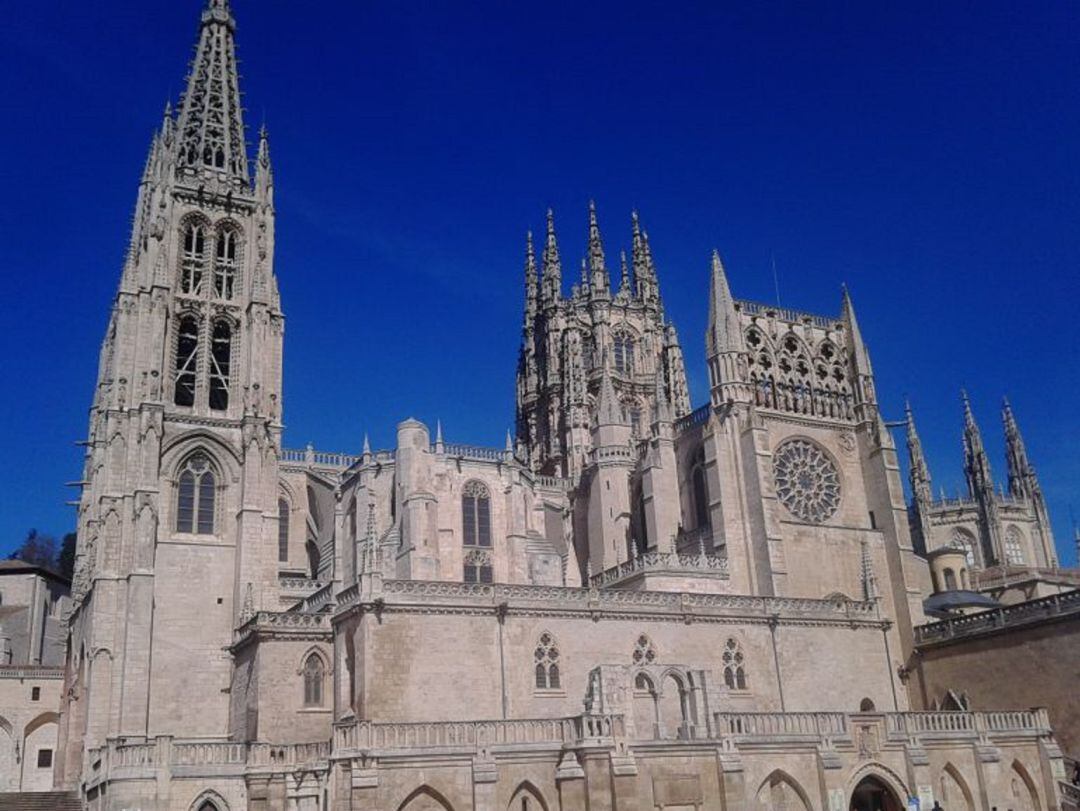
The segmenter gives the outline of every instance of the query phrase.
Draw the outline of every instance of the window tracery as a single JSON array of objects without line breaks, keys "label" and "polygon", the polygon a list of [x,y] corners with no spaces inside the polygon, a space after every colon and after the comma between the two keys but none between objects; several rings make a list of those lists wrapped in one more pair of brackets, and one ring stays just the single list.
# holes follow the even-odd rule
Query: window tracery
[{"label": "window tracery", "polygon": [[178,482],[176,521],[176,529],[177,533],[214,534],[215,526],[216,478],[206,455],[200,452],[193,455],[188,459],[181,470]]},{"label": "window tracery", "polygon": [[657,654],[656,649],[652,642],[647,635],[641,634],[636,640],[634,649],[632,655],[632,660],[635,665],[648,665],[655,664],[657,660]]},{"label": "window tracery", "polygon": [[561,685],[560,676],[559,653],[557,644],[553,636],[547,632],[543,632],[540,637],[534,652],[535,668],[535,685],[537,689],[559,689]]},{"label": "window tracery", "polygon": [[216,251],[214,269],[214,294],[219,298],[230,300],[234,295],[238,271],[238,252],[239,234],[233,229],[227,227],[219,230],[216,241]]},{"label": "window tracery", "polygon": [[466,550],[463,560],[463,578],[465,583],[476,583],[489,584],[493,582],[493,571],[490,551],[475,548]]},{"label": "window tracery", "polygon": [[748,689],[748,683],[745,666],[745,657],[740,645],[734,638],[729,638],[726,642],[722,656],[725,685],[730,689],[744,690]]},{"label": "window tracery", "polygon": [[214,410],[227,410],[229,402],[230,376],[232,345],[232,329],[229,323],[222,319],[214,323],[211,338],[210,366],[209,371],[209,407]]},{"label": "window tracery", "polygon": [[852,408],[853,402],[845,368],[845,357],[830,340],[823,340],[814,351],[801,339],[791,332],[785,335],[775,347],[757,326],[750,326],[744,335],[749,352],[749,377],[756,405],[790,412],[836,419],[850,420],[853,415]]},{"label": "window tracery", "polygon": [[1004,548],[1006,563],[1010,565],[1022,566],[1026,564],[1023,546],[1023,538],[1019,529],[1014,525],[1010,525],[1006,531],[1004,544]]},{"label": "window tracery", "polygon": [[207,230],[206,224],[200,221],[188,222],[184,230],[182,255],[181,260],[181,292],[188,295],[201,295],[206,266],[206,252]]},{"label": "window tracery", "polygon": [[306,658],[303,669],[304,697],[304,707],[321,707],[323,703],[323,690],[325,675],[325,666],[321,657],[317,653],[313,652]]},{"label": "window tracery", "polygon": [[624,375],[631,375],[634,370],[634,338],[627,333],[616,333],[613,337],[613,360],[615,371]]},{"label": "window tracery", "polygon": [[809,523],[822,523],[834,515],[839,505],[841,492],[839,473],[835,465],[818,445],[808,440],[796,438],[785,441],[774,451],[774,474],[777,496],[792,515]]},{"label": "window tracery", "polygon": [[288,562],[289,532],[290,509],[288,501],[282,497],[278,502],[278,560],[283,563]]},{"label": "window tracery", "polygon": [[462,493],[463,535],[464,546],[491,547],[490,495],[488,489],[480,481],[470,480],[464,487]]},{"label": "window tracery", "polygon": [[188,315],[180,318],[177,331],[177,341],[174,368],[174,405],[189,407],[194,405],[198,359],[199,329],[199,322],[194,316]]},{"label": "window tracery", "polygon": [[975,545],[974,540],[971,535],[961,528],[958,527],[953,530],[949,545],[953,548],[961,550],[965,553],[966,561],[969,567],[976,565]]}]

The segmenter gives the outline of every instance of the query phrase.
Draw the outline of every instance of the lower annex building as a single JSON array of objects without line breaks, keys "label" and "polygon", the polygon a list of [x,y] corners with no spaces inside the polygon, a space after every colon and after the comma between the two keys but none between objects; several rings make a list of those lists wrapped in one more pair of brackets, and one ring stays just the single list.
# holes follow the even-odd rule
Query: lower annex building
[{"label": "lower annex building", "polygon": [[[1064,762],[1045,711],[924,712],[924,689],[914,689],[911,660],[932,584],[923,551],[947,545],[941,504],[908,513],[894,444],[878,407],[870,358],[847,292],[837,314],[808,314],[735,299],[718,256],[713,257],[706,346],[711,402],[692,410],[678,333],[665,317],[649,236],[634,216],[629,258],[609,269],[594,207],[581,279],[566,294],[554,221],[550,212],[538,260],[530,237],[526,248],[523,338],[517,373],[517,429],[501,449],[457,445],[413,419],[399,424],[395,448],[348,455],[282,448],[282,359],[284,317],[274,269],[274,183],[266,131],[249,165],[234,51],[235,21],[227,0],[208,0],[184,96],[155,133],[139,188],[133,233],[102,349],[87,441],[55,779],[93,809],[216,811],[251,809],[431,811],[678,810],[897,811],[912,797],[949,809],[1047,811],[1059,807]],[[973,570],[1009,562],[1009,527],[1016,527],[1027,562],[1049,570],[1057,565],[1044,504],[1027,477],[1008,503],[981,498],[990,470],[969,429],[972,505]]]}]

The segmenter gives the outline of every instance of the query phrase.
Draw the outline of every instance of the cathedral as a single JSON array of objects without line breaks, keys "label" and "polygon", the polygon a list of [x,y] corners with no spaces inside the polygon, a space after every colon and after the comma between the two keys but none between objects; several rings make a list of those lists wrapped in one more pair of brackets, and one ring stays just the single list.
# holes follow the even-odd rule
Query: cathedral
[{"label": "cathedral", "polygon": [[[522,339],[516,371],[516,429],[499,448],[466,446],[411,418],[398,423],[395,447],[343,453],[283,448],[282,364],[285,318],[275,267],[275,188],[268,133],[248,155],[235,54],[236,21],[228,0],[206,0],[185,92],[154,135],[138,189],[131,239],[104,338],[89,420],[54,775],[90,809],[157,811],[473,811],[888,811],[942,805],[948,811],[1055,811],[1064,763],[1045,709],[958,708],[916,686],[916,629],[929,622],[923,603],[936,592],[978,591],[975,579],[1014,565],[1051,571],[1057,564],[1044,498],[1008,407],[1009,488],[996,491],[974,417],[966,409],[964,440],[969,497],[935,500],[911,413],[906,421],[913,502],[906,502],[896,446],[878,402],[872,360],[846,289],[833,313],[808,313],[738,299],[718,254],[709,268],[706,347],[710,401],[693,408],[679,334],[665,313],[658,271],[643,218],[629,217],[631,255],[608,258],[595,206],[588,207],[588,254],[573,284],[564,279],[554,214],[525,246]],[[939,549],[969,564],[941,580],[929,561]]]}]

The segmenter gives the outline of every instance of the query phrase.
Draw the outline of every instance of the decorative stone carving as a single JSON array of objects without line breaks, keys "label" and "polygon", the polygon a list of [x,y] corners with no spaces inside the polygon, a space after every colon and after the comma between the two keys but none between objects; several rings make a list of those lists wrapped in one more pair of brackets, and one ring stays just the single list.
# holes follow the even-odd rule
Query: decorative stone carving
[{"label": "decorative stone carving", "polygon": [[813,523],[822,523],[834,515],[839,505],[841,493],[839,473],[834,463],[817,444],[805,439],[791,439],[780,445],[774,453],[774,474],[777,496],[791,514],[802,520]]}]

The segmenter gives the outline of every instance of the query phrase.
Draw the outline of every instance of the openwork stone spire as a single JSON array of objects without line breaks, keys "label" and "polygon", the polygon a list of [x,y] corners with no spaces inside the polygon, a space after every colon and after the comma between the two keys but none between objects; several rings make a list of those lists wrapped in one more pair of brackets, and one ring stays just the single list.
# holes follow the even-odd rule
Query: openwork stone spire
[{"label": "openwork stone spire", "polygon": [[906,401],[905,406],[907,448],[909,453],[909,470],[911,489],[916,500],[928,504],[932,498],[931,478],[922,447],[920,438],[916,430],[913,414],[910,403]]},{"label": "openwork stone spire", "polygon": [[1002,415],[1006,442],[1006,458],[1008,469],[1008,483],[1010,494],[1018,496],[1031,496],[1040,489],[1034,469],[1028,458],[1025,445],[1010,404],[1006,397],[1003,401]]},{"label": "openwork stone spire", "polygon": [[205,174],[222,176],[230,182],[248,184],[249,177],[234,39],[235,23],[227,0],[210,0],[201,17],[199,41],[183,98],[178,122],[179,138],[177,164],[180,176]]},{"label": "openwork stone spire", "polygon": [[591,292],[595,295],[604,295],[608,293],[610,286],[597,216],[595,203],[590,200],[589,209],[588,264],[591,278]]},{"label": "openwork stone spire", "polygon": [[993,482],[988,458],[984,448],[980,430],[975,420],[966,390],[961,390],[964,419],[963,439],[965,459],[965,470],[970,494],[975,498],[980,492],[993,496]]},{"label": "openwork stone spire", "polygon": [[562,283],[561,270],[561,264],[555,231],[553,210],[548,209],[547,214],[546,239],[542,259],[542,298],[544,305],[549,306],[557,303],[561,298]]}]

